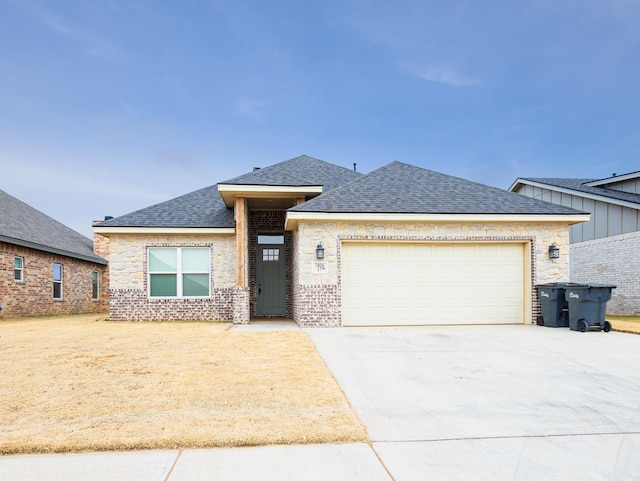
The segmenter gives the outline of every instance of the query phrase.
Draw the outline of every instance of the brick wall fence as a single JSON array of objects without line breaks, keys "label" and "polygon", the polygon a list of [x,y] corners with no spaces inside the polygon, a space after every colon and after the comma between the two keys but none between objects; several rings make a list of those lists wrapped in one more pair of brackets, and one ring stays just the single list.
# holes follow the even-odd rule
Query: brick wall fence
[{"label": "brick wall fence", "polygon": [[[0,304],[5,306],[1,313],[2,317],[11,317],[70,314],[90,312],[108,312],[108,279],[105,273],[105,266],[72,258],[5,243],[0,243]],[[62,300],[53,300],[53,263],[63,265]],[[14,276],[15,256],[23,257],[23,281],[16,281]],[[96,270],[99,274],[99,300],[92,300],[92,274]]]},{"label": "brick wall fence", "polygon": [[640,232],[636,232],[571,244],[571,261],[570,268],[572,281],[581,283],[610,284],[618,286],[613,291],[612,298],[607,304],[607,313],[614,315],[640,315]]}]

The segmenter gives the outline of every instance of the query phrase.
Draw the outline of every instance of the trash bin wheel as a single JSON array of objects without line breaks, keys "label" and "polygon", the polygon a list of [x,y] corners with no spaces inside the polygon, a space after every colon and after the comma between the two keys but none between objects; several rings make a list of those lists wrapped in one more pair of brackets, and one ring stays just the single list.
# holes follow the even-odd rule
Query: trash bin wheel
[{"label": "trash bin wheel", "polygon": [[581,332],[586,332],[588,329],[588,325],[586,321],[587,320],[582,319],[578,321],[578,330]]},{"label": "trash bin wheel", "polygon": [[612,326],[610,322],[609,321],[605,321],[603,330],[605,331],[603,332],[610,332],[612,328]]},{"label": "trash bin wheel", "polygon": [[538,316],[536,322],[537,325],[540,326],[544,326],[544,320],[543,316]]}]

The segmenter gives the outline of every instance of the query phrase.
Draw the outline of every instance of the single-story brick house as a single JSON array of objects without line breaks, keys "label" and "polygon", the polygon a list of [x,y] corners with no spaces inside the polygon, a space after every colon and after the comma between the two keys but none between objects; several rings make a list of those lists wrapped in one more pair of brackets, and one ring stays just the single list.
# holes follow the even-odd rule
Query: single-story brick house
[{"label": "single-story brick house", "polygon": [[106,286],[106,260],[95,254],[91,240],[5,192],[0,189],[0,303],[3,307],[0,313],[3,317],[68,314],[87,312],[106,312],[108,308],[108,290]]},{"label": "single-story brick house", "polygon": [[[307,156],[300,156],[126,215],[102,222],[94,227],[95,235],[106,237],[110,267],[110,316],[112,320],[213,319],[245,323],[264,317],[288,317],[303,326],[531,323],[539,309],[534,284],[569,278],[569,226],[589,219],[589,214],[395,161],[366,175]],[[559,258],[550,259],[548,247],[554,243],[562,252]]]},{"label": "single-story brick house", "polygon": [[575,282],[612,284],[618,286],[613,291],[611,300],[607,304],[607,313],[619,315],[640,316],[640,171],[598,179],[568,178],[517,178],[509,190],[513,192],[591,213],[590,222],[573,225],[570,229],[570,279]]}]

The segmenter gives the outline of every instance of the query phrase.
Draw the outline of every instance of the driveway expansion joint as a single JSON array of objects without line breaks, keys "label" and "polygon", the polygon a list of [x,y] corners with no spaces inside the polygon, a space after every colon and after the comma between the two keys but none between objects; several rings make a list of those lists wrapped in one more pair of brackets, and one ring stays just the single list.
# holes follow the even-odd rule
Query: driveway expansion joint
[{"label": "driveway expansion joint", "polygon": [[371,441],[372,444],[383,443],[405,444],[418,443],[431,443],[457,441],[489,440],[504,439],[523,439],[576,437],[607,436],[630,435],[640,435],[640,431],[620,431],[618,432],[605,432],[583,433],[539,434],[541,435],[516,435],[494,436],[461,437],[457,438],[422,439],[400,440],[375,440]]},{"label": "driveway expansion joint", "polygon": [[180,448],[182,449],[179,449],[176,457],[173,463],[163,481],[169,481],[170,478],[172,474],[184,451],[184,449]]}]

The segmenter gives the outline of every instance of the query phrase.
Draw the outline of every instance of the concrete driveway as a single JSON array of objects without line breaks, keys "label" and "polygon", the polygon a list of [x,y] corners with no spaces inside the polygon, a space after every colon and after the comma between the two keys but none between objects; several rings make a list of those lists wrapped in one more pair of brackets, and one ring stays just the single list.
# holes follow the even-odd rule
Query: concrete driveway
[{"label": "concrete driveway", "polygon": [[516,480],[640,480],[640,337],[631,334],[591,332],[583,333],[533,326],[456,326],[436,327],[305,329],[332,371],[372,439],[372,449],[395,481],[422,479],[453,480],[503,479]]}]

